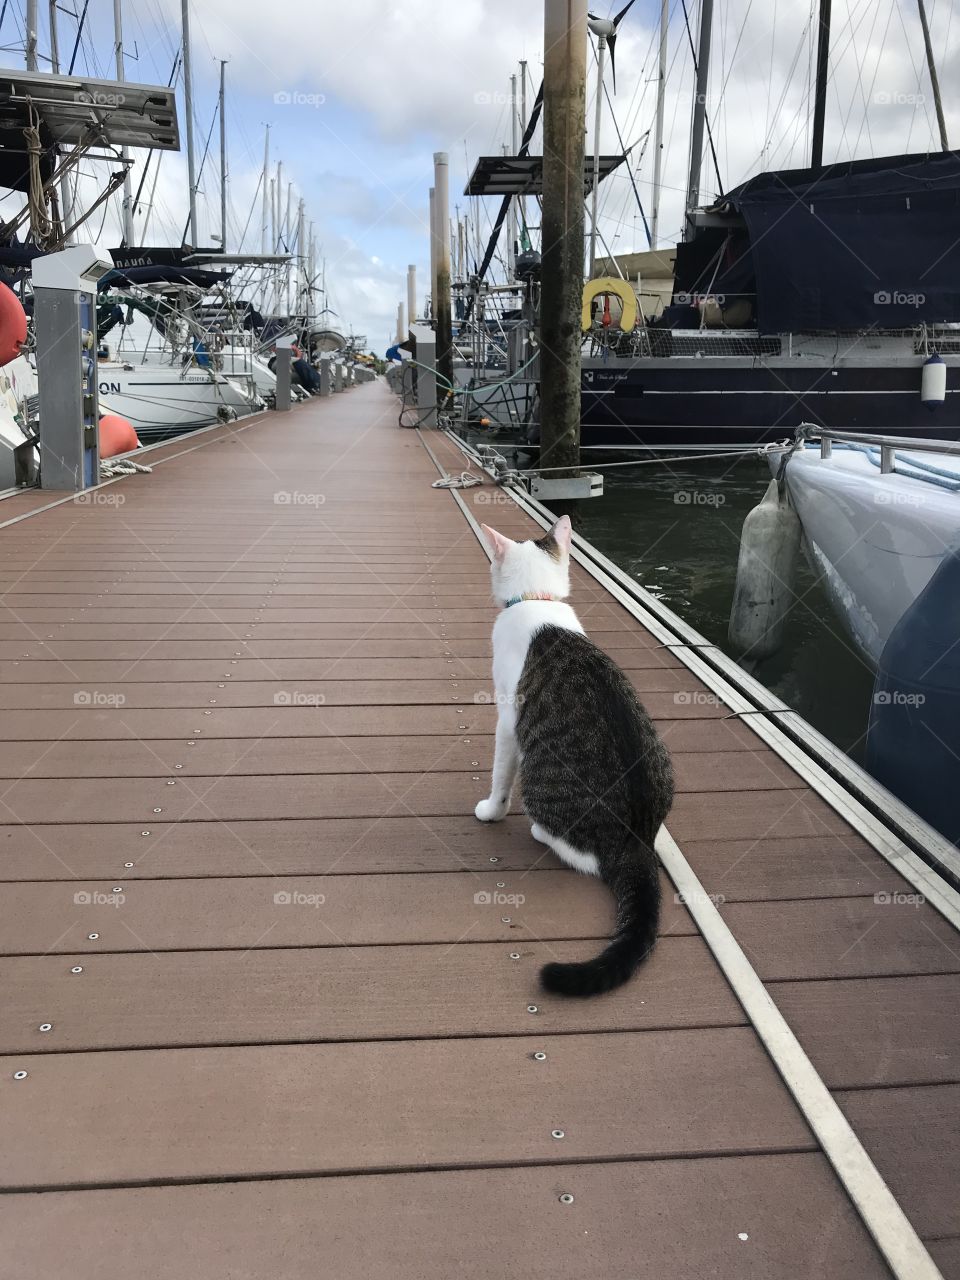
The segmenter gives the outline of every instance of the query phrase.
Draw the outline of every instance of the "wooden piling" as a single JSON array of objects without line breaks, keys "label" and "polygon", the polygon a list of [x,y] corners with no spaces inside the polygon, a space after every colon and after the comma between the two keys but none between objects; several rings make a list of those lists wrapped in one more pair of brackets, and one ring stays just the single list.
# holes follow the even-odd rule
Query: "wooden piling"
[{"label": "wooden piling", "polygon": [[556,468],[575,468],[579,464],[581,395],[581,313],[583,282],[584,228],[584,154],[587,11],[587,0],[545,0],[541,329],[541,470],[548,476],[560,474]]},{"label": "wooden piling", "polygon": [[449,232],[449,164],[447,152],[434,153],[435,182],[436,297],[435,308],[437,343],[437,371],[445,381],[444,390],[449,389],[453,381],[451,300],[451,261]]}]

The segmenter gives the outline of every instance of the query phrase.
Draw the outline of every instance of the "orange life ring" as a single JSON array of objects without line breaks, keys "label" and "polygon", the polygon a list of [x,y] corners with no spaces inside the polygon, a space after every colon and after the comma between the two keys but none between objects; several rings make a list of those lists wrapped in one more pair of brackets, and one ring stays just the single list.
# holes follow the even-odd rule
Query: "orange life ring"
[{"label": "orange life ring", "polygon": [[128,452],[139,447],[139,439],[133,426],[128,420],[119,415],[110,413],[100,417],[98,434],[100,458],[106,459]]},{"label": "orange life ring", "polygon": [[8,286],[0,283],[0,366],[6,365],[19,355],[27,336],[27,318],[20,300]]}]

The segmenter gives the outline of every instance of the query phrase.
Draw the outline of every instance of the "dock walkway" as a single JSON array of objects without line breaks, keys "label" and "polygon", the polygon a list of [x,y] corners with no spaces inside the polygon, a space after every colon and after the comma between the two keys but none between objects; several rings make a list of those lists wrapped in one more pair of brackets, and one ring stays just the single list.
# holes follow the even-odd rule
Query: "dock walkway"
[{"label": "dock walkway", "polygon": [[[662,939],[651,961],[625,989],[586,1003],[542,995],[535,975],[544,961],[591,956],[612,928],[612,904],[604,887],[561,868],[532,838],[520,812],[491,828],[472,818],[491,766],[490,606],[487,556],[416,432],[397,430],[397,403],[381,382],[155,450],[156,469],[50,507],[31,494],[0,503],[0,1181],[0,1244],[7,1274],[29,1280],[470,1278],[868,1280],[891,1273],[687,907],[666,880]],[[591,636],[627,670],[673,753],[679,789],[669,831],[944,1277],[960,1277],[960,938],[954,928],[768,746],[584,569],[575,567],[573,600]],[[515,537],[539,527],[497,488],[464,491],[466,508]],[[460,471],[464,461],[442,435],[426,438],[442,466]]]}]

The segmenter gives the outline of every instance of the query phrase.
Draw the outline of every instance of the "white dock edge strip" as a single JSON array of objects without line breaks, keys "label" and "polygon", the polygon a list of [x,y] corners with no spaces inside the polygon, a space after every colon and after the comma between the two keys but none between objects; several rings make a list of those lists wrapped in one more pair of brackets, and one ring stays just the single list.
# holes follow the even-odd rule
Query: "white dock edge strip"
[{"label": "white dock edge strip", "polygon": [[666,828],[661,828],[655,845],[661,861],[773,1061],[889,1267],[898,1280],[943,1280],[943,1276],[764,986],[715,905]]},{"label": "white dock edge strip", "polygon": [[[896,1280],[945,1280],[942,1274],[813,1065],[696,874],[666,828],[662,827],[655,842],[659,858],[754,1028]],[[456,490],[447,490],[457,503],[489,559],[491,554],[474,515]],[[421,443],[442,476],[445,472],[419,430]]]}]

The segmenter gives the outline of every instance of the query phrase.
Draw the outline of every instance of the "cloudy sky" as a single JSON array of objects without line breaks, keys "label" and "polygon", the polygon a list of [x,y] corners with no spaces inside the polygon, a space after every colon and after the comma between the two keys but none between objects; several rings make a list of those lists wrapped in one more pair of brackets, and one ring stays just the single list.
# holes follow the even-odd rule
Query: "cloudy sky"
[{"label": "cloudy sky", "polygon": [[[264,125],[271,125],[271,156],[304,199],[326,259],[332,323],[367,334],[371,347],[383,350],[392,332],[409,262],[417,263],[422,296],[429,250],[425,223],[435,150],[451,155],[451,197],[465,214],[470,201],[459,195],[477,155],[497,153],[511,132],[510,76],[527,60],[532,102],[542,71],[543,0],[322,0],[277,10],[258,0],[191,0],[195,125],[200,152],[215,121],[219,59],[227,59],[230,211],[227,248],[259,250]],[[716,0],[708,112],[717,160],[704,156],[703,194],[710,196],[765,168],[803,165],[809,149],[810,88],[817,37],[810,4],[796,0]],[[825,149],[827,159],[938,149],[937,129],[914,0],[833,0],[833,48]],[[616,124],[606,109],[601,150],[618,150],[616,126],[628,148],[638,193],[649,219],[659,0],[637,0],[622,27],[617,46]],[[680,231],[689,146],[692,65],[682,0],[671,0],[661,213],[661,242],[674,241]],[[128,78],[166,84],[180,40],[180,0],[123,0]],[[960,18],[953,23],[953,0],[927,0],[952,144],[960,146]],[[166,155],[160,169],[146,243],[180,243],[187,212],[185,155]],[[643,218],[625,169],[604,185],[599,231],[617,252],[647,247]],[[112,2],[90,0],[88,24],[77,52],[76,70],[112,77]],[[218,230],[220,183],[216,128],[199,186],[200,243]],[[23,30],[21,1],[8,5],[1,35],[7,63],[16,63]],[[76,20],[62,13],[59,45],[66,63],[76,36]],[[588,118],[592,129],[596,61],[589,57]],[[101,235],[114,243],[116,210],[110,209]],[[695,39],[699,0],[685,0]],[[604,16],[621,6],[595,0],[594,11]],[[41,56],[50,50],[45,25],[38,34]],[[492,209],[472,210],[487,229]],[[138,237],[146,215],[146,201],[137,212]]]}]

